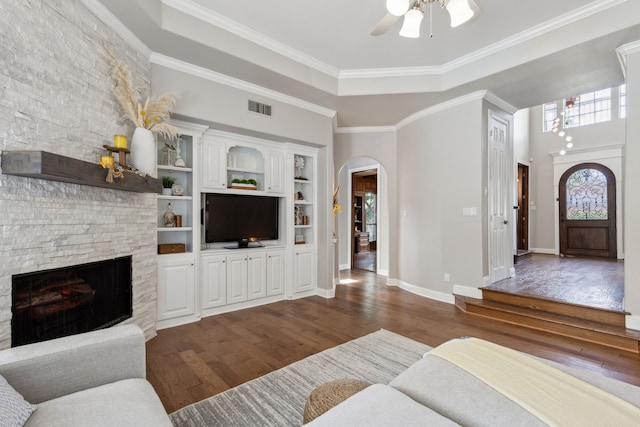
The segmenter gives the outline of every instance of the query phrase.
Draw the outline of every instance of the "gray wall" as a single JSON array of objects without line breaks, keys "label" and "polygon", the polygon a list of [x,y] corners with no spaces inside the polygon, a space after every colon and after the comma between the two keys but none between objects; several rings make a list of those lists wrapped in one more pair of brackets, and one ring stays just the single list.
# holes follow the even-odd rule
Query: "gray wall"
[{"label": "gray wall", "polygon": [[633,314],[633,326],[627,320],[627,327],[631,326],[635,329],[640,329],[640,221],[640,193],[637,186],[640,181],[640,147],[640,91],[640,46],[636,46],[634,52],[627,55],[626,59],[627,67],[626,73],[627,81],[627,100],[626,140],[625,173],[624,204],[625,230],[625,309]]},{"label": "gray wall", "polygon": [[[561,139],[553,132],[542,132],[542,106],[530,108],[530,155],[532,160],[530,170],[530,201],[533,206],[530,218],[531,225],[530,242],[530,247],[536,250],[554,253],[555,248],[555,235],[554,228],[556,203],[553,190],[554,186],[554,174],[552,153],[556,152],[565,147]],[[625,119],[618,119],[618,94],[617,89],[612,92],[612,121],[568,129],[573,138],[574,150],[620,144],[625,144]]]},{"label": "gray wall", "polygon": [[[483,171],[483,143],[486,125],[483,121],[483,100],[477,99],[425,116],[398,130],[397,154],[398,172],[398,280],[402,283],[450,295],[454,284],[472,287],[482,286],[484,245],[483,240],[482,197],[485,179]],[[478,216],[462,216],[464,207],[477,207]],[[450,283],[443,280],[445,272],[450,275]]]},{"label": "gray wall", "polygon": [[[390,278],[397,278],[397,250],[398,246],[397,233],[397,180],[396,157],[396,131],[391,131],[376,132],[373,128],[370,132],[340,133],[335,134],[334,163],[339,174],[337,179],[340,184],[340,201],[343,211],[337,218],[339,253],[339,265],[348,263],[347,239],[351,236],[348,221],[348,211],[352,202],[348,199],[347,169],[375,162],[379,163],[386,174],[387,191],[382,187],[379,192],[386,192],[386,200],[381,200],[381,216],[380,221],[384,221],[388,226],[387,243],[388,252],[386,256],[389,265],[382,263],[379,268],[387,271]],[[380,240],[385,238],[385,231],[381,230]],[[385,258],[385,254],[380,252],[379,257]]]}]

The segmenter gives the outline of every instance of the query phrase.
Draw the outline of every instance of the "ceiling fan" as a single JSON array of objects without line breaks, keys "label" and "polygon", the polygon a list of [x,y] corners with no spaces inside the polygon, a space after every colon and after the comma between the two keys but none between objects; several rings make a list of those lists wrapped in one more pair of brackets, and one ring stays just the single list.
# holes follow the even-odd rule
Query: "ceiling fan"
[{"label": "ceiling fan", "polygon": [[427,5],[431,6],[435,1],[444,9],[448,10],[451,20],[451,27],[456,27],[469,21],[480,13],[480,9],[473,0],[386,0],[386,5],[388,13],[381,19],[371,33],[371,35],[376,36],[386,33],[400,17],[404,16],[404,20],[403,25],[399,33],[400,36],[412,38],[418,38],[420,27]]}]

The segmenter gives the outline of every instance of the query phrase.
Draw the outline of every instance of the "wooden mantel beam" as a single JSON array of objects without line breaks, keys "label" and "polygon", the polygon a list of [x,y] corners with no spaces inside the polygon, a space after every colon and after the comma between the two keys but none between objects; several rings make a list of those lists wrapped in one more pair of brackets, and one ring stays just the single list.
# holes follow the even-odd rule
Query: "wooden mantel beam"
[{"label": "wooden mantel beam", "polygon": [[106,182],[107,170],[98,164],[80,160],[44,151],[4,151],[1,157],[1,165],[3,174],[49,180],[126,191],[142,193],[162,193],[162,184],[160,180],[150,176],[143,177],[134,173],[125,172],[123,179],[115,177],[112,183]]}]

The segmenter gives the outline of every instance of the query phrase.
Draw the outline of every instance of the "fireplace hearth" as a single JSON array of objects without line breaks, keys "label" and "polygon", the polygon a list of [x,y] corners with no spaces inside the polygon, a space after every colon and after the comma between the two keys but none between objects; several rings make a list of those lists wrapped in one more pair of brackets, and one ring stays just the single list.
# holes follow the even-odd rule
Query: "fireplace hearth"
[{"label": "fireplace hearth", "polygon": [[116,324],[132,316],[132,257],[128,256],[115,259],[12,276],[12,302],[11,343],[12,347],[108,327]]}]

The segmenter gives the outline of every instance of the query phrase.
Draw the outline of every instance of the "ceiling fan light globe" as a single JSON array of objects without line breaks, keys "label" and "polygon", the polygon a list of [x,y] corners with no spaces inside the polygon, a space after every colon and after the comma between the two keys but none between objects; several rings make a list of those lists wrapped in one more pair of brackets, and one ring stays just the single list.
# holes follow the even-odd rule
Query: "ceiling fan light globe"
[{"label": "ceiling fan light globe", "polygon": [[400,36],[410,38],[420,38],[420,28],[421,22],[423,18],[423,13],[418,9],[412,9],[405,14],[404,17],[403,25],[399,33]]},{"label": "ceiling fan light globe", "polygon": [[410,0],[386,0],[386,7],[388,12],[392,15],[397,16],[401,16],[405,14],[409,9],[411,5]]},{"label": "ceiling fan light globe", "polygon": [[451,19],[451,27],[454,28],[467,22],[473,18],[480,10],[473,0],[449,0],[446,7]]}]

